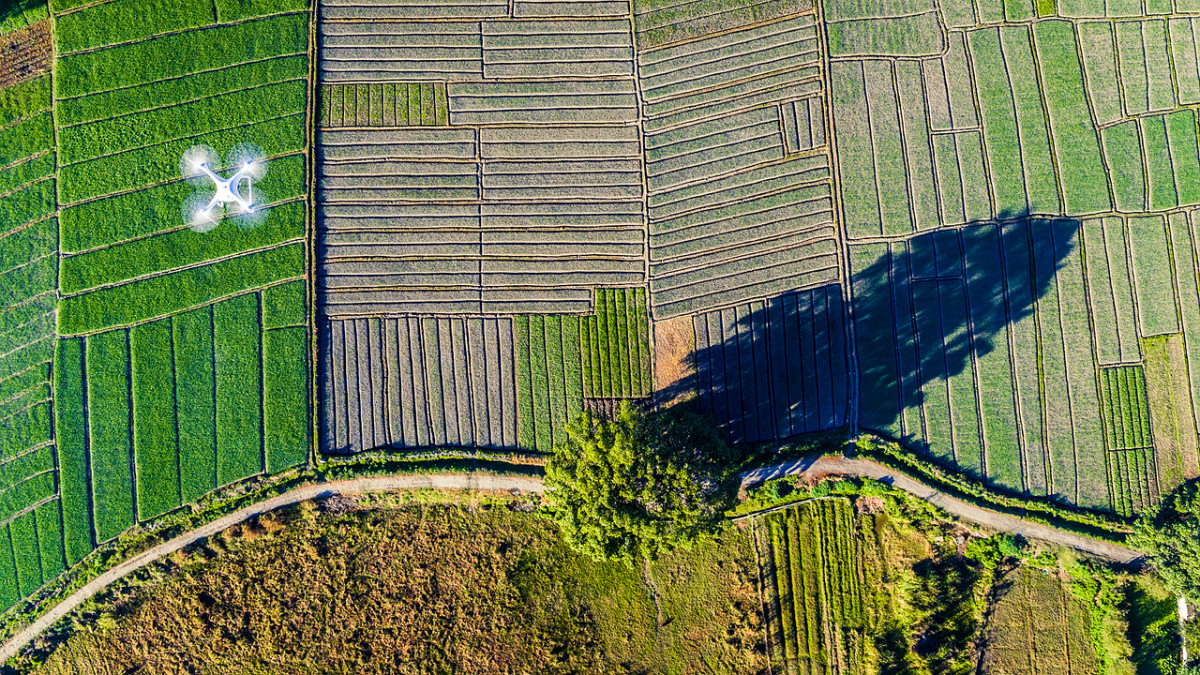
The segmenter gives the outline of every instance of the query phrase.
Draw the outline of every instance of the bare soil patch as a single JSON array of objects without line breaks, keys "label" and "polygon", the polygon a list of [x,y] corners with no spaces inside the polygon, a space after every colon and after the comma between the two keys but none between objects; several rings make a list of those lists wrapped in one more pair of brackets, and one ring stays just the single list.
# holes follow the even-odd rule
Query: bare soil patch
[{"label": "bare soil patch", "polygon": [[42,21],[27,28],[0,35],[0,89],[27,80],[32,79],[48,71],[53,57],[53,49],[49,21]]}]

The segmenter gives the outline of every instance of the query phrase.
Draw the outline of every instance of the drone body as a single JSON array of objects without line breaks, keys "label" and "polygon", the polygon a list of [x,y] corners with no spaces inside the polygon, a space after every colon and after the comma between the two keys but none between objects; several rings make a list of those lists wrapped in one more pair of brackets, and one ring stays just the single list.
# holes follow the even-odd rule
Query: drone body
[{"label": "drone body", "polygon": [[207,146],[197,145],[187,151],[181,161],[181,175],[198,189],[184,204],[184,220],[196,232],[206,232],[214,228],[224,216],[233,217],[239,226],[248,229],[256,226],[265,220],[267,208],[262,204],[266,201],[260,190],[256,195],[252,183],[266,175],[267,161],[261,150],[248,144],[242,144],[229,153],[226,164],[238,168],[229,178],[222,178],[214,168],[218,161],[217,153]]}]

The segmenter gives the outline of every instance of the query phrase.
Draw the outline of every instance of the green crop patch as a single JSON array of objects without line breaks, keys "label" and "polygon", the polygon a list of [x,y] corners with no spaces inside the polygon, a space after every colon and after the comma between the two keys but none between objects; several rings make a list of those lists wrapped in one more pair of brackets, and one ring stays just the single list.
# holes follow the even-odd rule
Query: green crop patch
[{"label": "green crop patch", "polygon": [[267,286],[275,282],[301,277],[304,273],[304,254],[300,243],[228,259],[205,266],[171,273],[63,299],[59,316],[59,329],[61,333],[74,334],[97,331],[116,326],[149,320],[184,311],[250,289]]},{"label": "green crop patch", "polygon": [[649,395],[652,390],[650,379],[649,330],[645,291],[641,289],[596,289],[594,314],[581,318],[579,328],[582,345],[583,371],[583,392],[585,397],[640,397]]},{"label": "green crop patch", "polygon": [[517,357],[517,403],[519,418],[518,437],[521,447],[548,453],[558,441],[565,439],[564,424],[582,413],[583,375],[580,357],[580,318],[571,316],[534,316],[514,318],[514,339]]},{"label": "green crop patch", "polygon": [[[119,47],[69,56],[58,62],[56,92],[59,98],[69,98],[189,76],[193,73],[214,70],[238,64],[303,52],[302,46],[307,44],[307,15],[289,14],[230,25],[178,33]],[[59,32],[58,40],[70,39],[65,33]]]},{"label": "green crop patch", "polygon": [[320,91],[319,124],[328,127],[365,127],[446,126],[449,118],[446,83],[442,82],[422,83],[398,83],[340,84],[323,85]]},{"label": "green crop patch", "polygon": [[113,0],[63,15],[56,20],[57,50],[62,54],[138,41],[159,34],[210,25],[215,19],[212,4],[209,0]]},{"label": "green crop patch", "polygon": [[253,229],[242,229],[229,222],[211,232],[200,233],[190,229],[179,229],[149,238],[136,240],[63,259],[60,270],[60,289],[65,294],[76,294],[101,286],[111,286],[158,273],[169,272],[176,268],[225,259],[245,251],[265,249],[302,238],[305,230],[303,202],[291,202],[273,208],[265,224]]}]

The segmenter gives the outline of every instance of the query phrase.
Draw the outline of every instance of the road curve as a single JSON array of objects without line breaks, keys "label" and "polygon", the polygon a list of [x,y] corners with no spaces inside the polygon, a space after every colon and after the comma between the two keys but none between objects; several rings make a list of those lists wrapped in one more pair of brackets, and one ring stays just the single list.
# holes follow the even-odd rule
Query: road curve
[{"label": "road curve", "polygon": [[775,478],[812,472],[851,475],[876,479],[908,492],[933,504],[959,518],[997,530],[1056,544],[1116,563],[1131,566],[1144,556],[1134,549],[1066,531],[974,505],[938,491],[904,473],[871,460],[856,458],[832,457],[802,459],[773,466],[759,468],[742,474],[742,486],[751,485]]},{"label": "road curve", "polygon": [[303,486],[269,499],[250,505],[149,549],[117,565],[94,578],[12,637],[0,649],[0,664],[5,663],[38,635],[113,582],[165,556],[255,516],[292,504],[337,493],[374,492],[425,488],[448,489],[507,490],[516,488],[524,492],[542,492],[544,488],[541,478],[505,476],[485,474],[430,474],[362,478]]},{"label": "road curve", "polygon": [[[163,557],[248,519],[284,506],[337,493],[355,493],[428,488],[443,489],[512,490],[540,493],[545,490],[542,478],[476,474],[429,474],[373,477],[308,485],[248,506],[151,548],[117,565],[94,578],[19,632],[0,647],[0,664],[5,663],[38,635],[113,582]],[[778,477],[808,473],[830,473],[874,478],[911,493],[962,519],[992,528],[1060,545],[1120,564],[1134,563],[1143,556],[1135,550],[975,506],[939,492],[905,474],[870,460],[833,457],[803,459],[746,472],[742,476],[742,485],[750,485]]]}]

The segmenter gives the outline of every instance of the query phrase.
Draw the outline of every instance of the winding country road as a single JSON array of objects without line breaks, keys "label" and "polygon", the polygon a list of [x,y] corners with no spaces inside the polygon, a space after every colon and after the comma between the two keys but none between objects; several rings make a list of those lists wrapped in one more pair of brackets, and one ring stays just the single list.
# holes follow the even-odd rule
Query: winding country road
[{"label": "winding country road", "polygon": [[[117,565],[94,578],[12,637],[0,649],[0,664],[13,657],[34,638],[113,582],[163,557],[246,520],[284,506],[339,493],[379,492],[425,488],[499,491],[517,489],[523,492],[541,493],[545,489],[541,478],[474,474],[434,474],[363,478],[308,485],[246,507],[149,549]],[[810,473],[846,474],[877,479],[922,498],[958,517],[991,528],[1061,545],[1120,564],[1131,564],[1142,556],[1129,548],[1071,533],[972,505],[939,492],[905,474],[869,460],[828,457],[801,460],[758,469],[742,474],[742,485],[748,485],[783,476]]]},{"label": "winding country road", "polygon": [[973,505],[940,492],[904,473],[868,459],[836,457],[807,458],[747,472],[742,475],[742,485],[749,485],[784,476],[808,473],[822,473],[851,475],[876,479],[921,498],[957,517],[989,528],[1059,545],[1119,564],[1128,565],[1135,563],[1143,557],[1141,553],[1131,548],[1073,533]]}]

